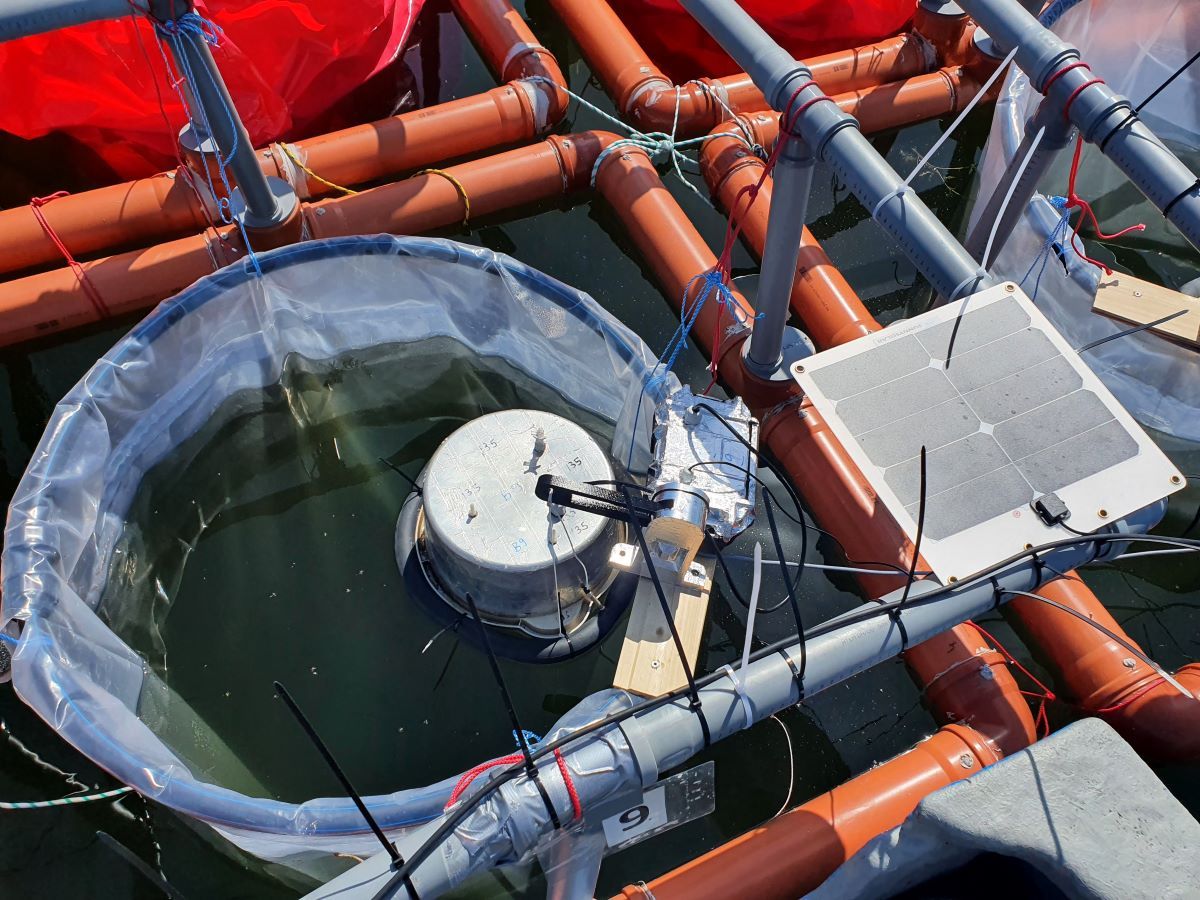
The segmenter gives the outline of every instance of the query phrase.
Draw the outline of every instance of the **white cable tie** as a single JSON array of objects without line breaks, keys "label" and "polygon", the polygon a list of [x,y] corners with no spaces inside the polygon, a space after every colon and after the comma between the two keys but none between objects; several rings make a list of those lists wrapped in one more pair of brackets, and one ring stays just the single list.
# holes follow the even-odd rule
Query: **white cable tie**
[{"label": "white cable tie", "polygon": [[881,197],[879,201],[873,206],[870,217],[874,220],[878,220],[878,215],[881,208],[887,203],[893,199],[900,196],[912,189],[906,180],[897,188]]},{"label": "white cable tie", "polygon": [[738,678],[734,670],[731,665],[726,664],[718,670],[725,673],[733,684],[735,692],[741,704],[745,717],[744,728],[748,728],[754,723],[753,708],[747,695],[743,684]]}]

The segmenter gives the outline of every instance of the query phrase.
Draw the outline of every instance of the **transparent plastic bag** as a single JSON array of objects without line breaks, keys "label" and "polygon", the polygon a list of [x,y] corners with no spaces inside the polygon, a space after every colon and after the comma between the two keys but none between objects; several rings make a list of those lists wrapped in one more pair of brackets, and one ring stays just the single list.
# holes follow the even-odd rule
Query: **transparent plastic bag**
[{"label": "transparent plastic bag", "polygon": [[[1049,7],[1041,19],[1068,42],[1078,46],[1098,78],[1137,104],[1186,62],[1200,45],[1200,22],[1193,3],[1178,1],[1134,5],[1113,0],[1060,0]],[[997,275],[1018,282],[1073,345],[1079,346],[1130,326],[1090,311],[1103,271],[1079,257],[1067,237],[1050,242],[1062,215],[1045,194],[1036,194],[991,268]],[[1200,357],[1195,349],[1181,346],[1148,332],[1113,340],[1088,352],[1083,356],[1123,404],[1143,425],[1191,441],[1200,441]],[[1078,183],[1079,193],[1092,202],[1103,226],[1111,232],[1140,221],[1147,230],[1107,244],[1090,242],[1091,253],[1111,262],[1136,264],[1135,274],[1178,290],[1195,275],[1196,251],[1094,146],[1085,145]],[[972,226],[1018,148],[1028,120],[1042,98],[1015,66],[1007,76],[997,103],[989,139],[979,168],[978,203],[972,213]],[[1200,110],[1194,101],[1200,85],[1200,72],[1193,67],[1184,72],[1139,115],[1193,169],[1200,160]],[[1040,187],[1044,192],[1059,196],[1066,194],[1071,150],[1061,152]]]},{"label": "transparent plastic bag", "polygon": [[[165,805],[204,820],[253,854],[294,864],[310,852],[370,852],[374,841],[349,798],[321,798],[294,805],[211,784],[148,723],[147,710],[160,708],[169,689],[143,657],[115,634],[95,611],[109,577],[112,559],[144,475],[207,423],[235,393],[276,384],[289,358],[324,359],[384,345],[453,340],[483,359],[497,359],[551,390],[571,408],[611,425],[613,455],[624,457],[632,439],[643,466],[648,457],[649,432],[658,393],[678,385],[672,375],[644,391],[656,359],[643,342],[590,297],[503,255],[445,240],[381,236],[310,242],[261,255],[261,279],[245,263],[223,269],[162,304],[94,366],[57,407],[10,506],[3,557],[3,625],[17,620],[23,627],[13,657],[13,684],[20,696],[71,744],[123,782]],[[439,816],[456,777],[432,785],[367,799],[377,818],[388,830],[401,830]],[[632,427],[640,401],[637,434]]]}]

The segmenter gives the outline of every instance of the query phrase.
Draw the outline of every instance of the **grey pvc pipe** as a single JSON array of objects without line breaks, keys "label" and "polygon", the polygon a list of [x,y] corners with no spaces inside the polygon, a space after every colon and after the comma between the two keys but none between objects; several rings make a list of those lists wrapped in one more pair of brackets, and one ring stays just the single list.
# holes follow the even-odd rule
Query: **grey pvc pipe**
[{"label": "grey pvc pipe", "polygon": [[276,223],[282,216],[279,205],[258,162],[255,149],[235,107],[206,42],[201,36],[189,31],[181,31],[178,40],[168,41],[169,46],[181,71],[192,73],[194,77],[189,84],[192,95],[204,111],[212,137],[223,156],[232,155],[229,164],[245,203],[247,226],[264,227]]},{"label": "grey pvc pipe", "polygon": [[680,0],[683,6],[749,74],[775,109],[787,115],[790,110],[806,107],[795,126],[819,161],[826,162],[899,245],[903,252],[941,295],[952,300],[999,283],[984,271],[858,130],[857,120],[845,113],[812,82],[811,71],[779,47],[734,0]]},{"label": "grey pvc pipe", "polygon": [[[1024,137],[995,188],[965,243],[966,250],[985,267],[989,267],[1011,235],[1042,179],[1058,153],[1069,145],[1075,132],[1074,126],[1062,117],[1060,108],[1044,99],[1025,129]],[[1040,144],[1022,171],[1022,167],[1038,133],[1045,128]],[[989,237],[993,239],[991,259],[983,259]]]},{"label": "grey pvc pipe", "polygon": [[[801,664],[801,644],[761,658],[699,690],[702,709],[714,743],[849,678],[967,620],[988,612],[1011,597],[1004,591],[1035,591],[1046,572],[1063,571],[1124,552],[1125,542],[1104,545],[1067,546],[1042,553],[1039,562],[1022,561],[985,580],[968,585],[933,603],[913,604],[921,595],[937,589],[936,583],[916,582],[909,596],[910,604],[895,614],[902,626],[883,613],[806,640],[804,647],[804,696],[792,670]],[[617,766],[597,767],[595,742],[604,738],[596,735],[562,751],[571,770],[585,775],[575,780],[584,812],[626,791],[634,791],[655,779],[657,773],[681,765],[706,746],[699,719],[685,697],[629,718],[618,727],[636,764],[616,773]],[[484,846],[473,830],[470,851],[463,850],[456,834],[412,872],[413,883],[423,899],[438,896],[501,858],[516,859],[533,849],[551,828],[540,797],[532,790],[525,791],[525,809],[516,809],[512,799],[526,776],[520,776],[483,804],[467,821],[495,829],[504,847]],[[309,896],[313,897],[364,900],[375,895],[390,876],[386,854],[379,854]],[[1111,533],[1142,534],[1161,521],[1167,502],[1159,501],[1105,530]],[[554,759],[543,760],[538,768],[563,820],[571,815],[569,800],[554,788]],[[438,825],[435,820],[400,842],[399,849],[407,860]],[[884,602],[900,600],[902,589],[883,597]],[[748,716],[740,695],[744,694],[752,714]],[[402,885],[392,896],[406,897]],[[867,603],[860,610],[876,609],[876,603]]]},{"label": "grey pvc pipe", "polygon": [[128,0],[4,0],[0,5],[0,43],[89,22],[123,17],[132,14]]},{"label": "grey pvc pipe", "polygon": [[815,160],[801,139],[794,138],[787,141],[777,160],[774,171],[774,185],[763,254],[755,314],[762,316],[752,329],[747,361],[752,371],[763,377],[770,377],[780,366],[784,332],[790,316],[790,302],[811,187]]},{"label": "grey pvc pipe", "polygon": [[1017,47],[1016,64],[1028,75],[1033,86],[1043,94],[1050,83],[1050,97],[1059,110],[1066,108],[1071,122],[1078,127],[1086,140],[1096,145],[1134,184],[1195,247],[1200,248],[1200,180],[1133,114],[1131,103],[1101,83],[1087,84],[1102,75],[1084,67],[1063,71],[1080,60],[1080,52],[1042,25],[1014,0],[959,0],[962,5],[999,47],[1008,50]]}]

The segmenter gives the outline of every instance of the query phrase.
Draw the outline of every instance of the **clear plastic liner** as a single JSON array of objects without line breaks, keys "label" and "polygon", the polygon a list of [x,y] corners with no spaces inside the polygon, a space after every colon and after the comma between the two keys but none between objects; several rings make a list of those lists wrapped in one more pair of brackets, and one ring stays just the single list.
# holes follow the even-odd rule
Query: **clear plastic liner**
[{"label": "clear plastic liner", "polygon": [[[245,264],[221,270],[161,305],[97,363],[56,408],[10,506],[3,556],[2,626],[18,620],[23,628],[13,659],[13,683],[20,696],[71,744],[123,782],[165,805],[205,821],[257,856],[298,864],[313,853],[370,852],[376,844],[349,798],[319,798],[295,804],[252,796],[207,782],[140,717],[167,688],[144,659],[113,632],[95,612],[127,515],[145,473],[198,430],[233,393],[277,383],[289,354],[319,360],[374,346],[451,339],[482,357],[499,359],[555,391],[571,406],[613,424],[613,446],[623,459],[632,439],[639,468],[648,460],[649,429],[658,395],[678,384],[671,376],[643,393],[656,358],[645,344],[590,297],[503,255],[443,240],[378,236],[305,243],[260,256],[261,279]],[[396,832],[439,816],[457,778],[367,800],[383,828]],[[632,427],[640,398],[642,408],[636,436]]]},{"label": "clear plastic liner", "polygon": [[[1077,46],[1097,77],[1137,105],[1183,64],[1200,45],[1200,20],[1194,3],[1179,1],[1133,4],[1111,0],[1057,0],[1041,17],[1065,40]],[[1090,311],[1103,272],[1072,250],[1068,232],[1059,231],[1054,248],[1047,245],[1063,213],[1045,195],[1036,193],[995,262],[992,272],[1019,283],[1073,345],[1079,346],[1130,326]],[[1150,333],[1141,333],[1106,343],[1083,356],[1124,405],[1142,424],[1187,440],[1200,441],[1200,361],[1196,351]],[[1135,274],[1177,289],[1195,275],[1195,250],[1096,148],[1086,145],[1077,188],[1082,197],[1092,202],[1103,227],[1111,232],[1141,221],[1147,230],[1106,245],[1092,243],[1093,255],[1135,264]],[[1006,78],[997,104],[989,139],[979,170],[979,201],[972,213],[971,227],[1017,151],[1028,121],[1042,98],[1015,66]],[[1200,107],[1195,103],[1200,69],[1192,67],[1182,74],[1139,115],[1193,170],[1200,156]],[[1058,194],[1066,194],[1071,150],[1060,152],[1041,189]]]}]

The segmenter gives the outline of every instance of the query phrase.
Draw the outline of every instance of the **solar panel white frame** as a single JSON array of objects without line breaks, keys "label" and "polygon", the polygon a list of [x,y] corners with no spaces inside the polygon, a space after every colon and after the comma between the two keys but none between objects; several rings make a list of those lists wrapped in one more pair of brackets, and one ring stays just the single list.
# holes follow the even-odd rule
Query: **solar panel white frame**
[{"label": "solar panel white frame", "polygon": [[926,519],[920,554],[943,583],[970,575],[1031,546],[1071,536],[1065,527],[1045,525],[1029,506],[1034,497],[1055,492],[1069,507],[1071,528],[1091,533],[1184,487],[1183,476],[1019,288],[1011,283],[1000,285],[798,362],[793,368],[794,377],[910,540],[915,540],[919,499],[919,451],[924,443],[927,457]]}]

